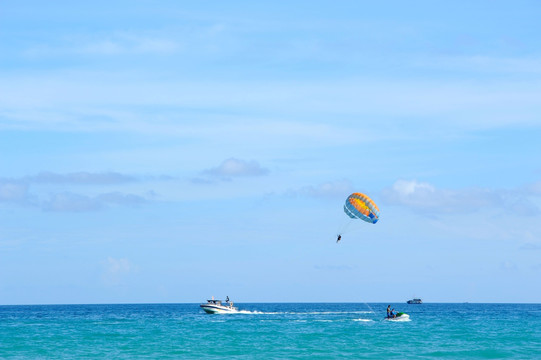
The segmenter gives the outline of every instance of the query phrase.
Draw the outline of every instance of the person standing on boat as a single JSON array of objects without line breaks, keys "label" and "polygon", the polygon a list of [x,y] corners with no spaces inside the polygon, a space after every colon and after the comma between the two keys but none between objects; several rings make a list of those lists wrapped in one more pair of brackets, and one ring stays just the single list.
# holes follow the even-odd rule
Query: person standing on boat
[{"label": "person standing on boat", "polygon": [[226,296],[226,302],[229,303],[229,298],[230,297]]}]

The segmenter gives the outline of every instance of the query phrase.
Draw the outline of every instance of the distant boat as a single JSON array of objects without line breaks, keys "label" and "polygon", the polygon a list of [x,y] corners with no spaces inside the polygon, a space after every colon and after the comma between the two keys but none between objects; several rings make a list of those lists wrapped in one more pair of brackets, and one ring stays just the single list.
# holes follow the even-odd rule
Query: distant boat
[{"label": "distant boat", "polygon": [[200,306],[205,312],[209,314],[224,313],[233,313],[238,311],[238,308],[234,307],[233,302],[230,302],[228,296],[224,304],[221,300],[215,300],[213,296],[212,299],[208,300],[206,304],[200,304]]},{"label": "distant boat", "polygon": [[408,300],[407,303],[409,304],[421,304],[423,303],[421,299],[415,298],[411,300]]}]

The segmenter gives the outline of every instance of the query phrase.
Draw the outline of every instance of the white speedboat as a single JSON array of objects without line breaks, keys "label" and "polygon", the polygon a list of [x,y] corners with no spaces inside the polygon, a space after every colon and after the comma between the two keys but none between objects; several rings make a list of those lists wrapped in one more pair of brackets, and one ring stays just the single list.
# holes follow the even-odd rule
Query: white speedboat
[{"label": "white speedboat", "polygon": [[217,300],[212,297],[212,299],[208,300],[206,304],[201,304],[200,306],[205,312],[209,314],[224,313],[230,313],[237,312],[238,308],[234,307],[234,303],[229,301],[229,298],[226,299],[225,303],[221,300]]}]

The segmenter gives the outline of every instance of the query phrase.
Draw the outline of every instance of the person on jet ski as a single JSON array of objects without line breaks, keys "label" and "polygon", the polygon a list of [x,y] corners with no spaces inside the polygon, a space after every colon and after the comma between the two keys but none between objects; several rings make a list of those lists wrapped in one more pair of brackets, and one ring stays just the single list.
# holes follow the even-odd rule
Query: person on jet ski
[{"label": "person on jet ski", "polygon": [[396,318],[396,314],[397,315],[394,308],[390,311],[392,312],[390,313],[392,318]]},{"label": "person on jet ski", "polygon": [[388,305],[387,310],[387,318],[390,318],[391,316],[391,309],[390,305]]}]

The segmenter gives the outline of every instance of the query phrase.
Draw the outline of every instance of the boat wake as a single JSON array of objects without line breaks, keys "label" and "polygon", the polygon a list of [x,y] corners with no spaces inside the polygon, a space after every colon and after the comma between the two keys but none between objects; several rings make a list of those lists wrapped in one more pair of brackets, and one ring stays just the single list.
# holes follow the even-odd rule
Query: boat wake
[{"label": "boat wake", "polygon": [[[222,315],[232,315],[230,314],[239,315],[237,314],[246,315],[292,315],[296,317],[301,316],[332,316],[330,317],[345,315],[356,315],[375,314],[375,312],[371,310],[329,311],[267,311],[251,310],[239,309],[230,305],[224,306],[220,300],[211,299],[207,301],[211,304],[202,304],[201,306],[206,312],[210,311],[204,308],[209,307],[211,308],[212,313]],[[359,321],[371,321],[373,320],[359,318]],[[223,311],[215,311],[215,307]]]},{"label": "boat wake", "polygon": [[336,315],[345,314],[372,314],[375,312],[369,311],[333,311],[319,312],[315,311],[317,312],[301,312],[291,313],[294,314],[306,314],[321,315],[319,314],[326,315],[333,315],[338,314]]},{"label": "boat wake", "polygon": [[370,311],[315,311],[303,312],[287,311],[285,312],[258,312],[256,313],[263,314],[270,314],[274,315],[278,314],[293,315],[336,315],[357,314],[374,314],[374,312]]},{"label": "boat wake", "polygon": [[253,310],[255,311],[244,310],[240,310],[236,313],[241,314],[266,314],[266,313],[259,311]]},{"label": "boat wake", "polygon": [[287,312],[289,311],[281,312],[266,312],[255,310],[233,310],[231,311],[218,313],[223,315],[231,314],[235,314],[258,315],[335,315],[358,314],[375,314],[371,311],[322,311],[300,312]]},{"label": "boat wake", "polygon": [[372,319],[368,319],[361,318],[357,319],[353,319],[353,321],[360,322],[374,322],[374,320]]}]

